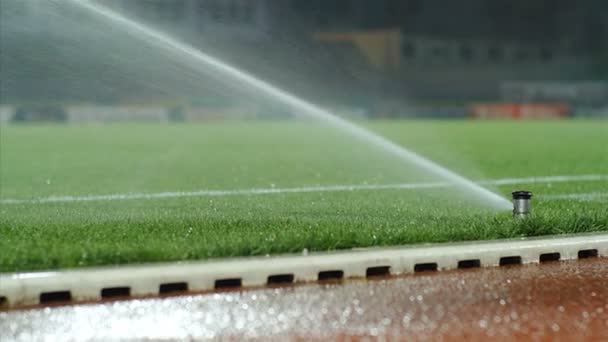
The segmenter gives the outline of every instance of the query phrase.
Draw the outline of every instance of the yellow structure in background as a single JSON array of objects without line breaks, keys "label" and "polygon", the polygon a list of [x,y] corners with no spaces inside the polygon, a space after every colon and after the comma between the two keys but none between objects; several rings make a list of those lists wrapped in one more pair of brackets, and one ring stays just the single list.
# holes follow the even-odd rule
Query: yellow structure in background
[{"label": "yellow structure in background", "polygon": [[384,30],[362,31],[332,32],[317,32],[312,36],[316,41],[330,43],[342,43],[349,42],[355,45],[361,52],[373,67],[384,70],[394,70],[399,68],[401,64],[401,54],[400,50],[401,40],[401,34],[399,29],[386,29]]}]

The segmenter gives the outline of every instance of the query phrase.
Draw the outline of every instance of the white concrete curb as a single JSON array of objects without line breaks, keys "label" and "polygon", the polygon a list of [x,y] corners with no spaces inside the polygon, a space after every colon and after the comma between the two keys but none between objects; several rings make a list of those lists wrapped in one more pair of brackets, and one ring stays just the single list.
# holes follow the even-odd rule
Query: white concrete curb
[{"label": "white concrete curb", "polygon": [[308,255],[289,255],[270,257],[235,258],[200,262],[186,262],[79,269],[47,272],[0,274],[0,300],[4,307],[41,304],[55,302],[99,300],[116,296],[146,296],[179,291],[206,291],[218,288],[260,286],[276,283],[322,280],[336,278],[367,277],[374,275],[402,274],[428,270],[446,270],[469,267],[492,266],[516,263],[537,263],[546,260],[563,260],[597,256],[608,256],[608,234],[587,234],[581,235],[462,243],[362,249],[325,253],[312,253]]}]

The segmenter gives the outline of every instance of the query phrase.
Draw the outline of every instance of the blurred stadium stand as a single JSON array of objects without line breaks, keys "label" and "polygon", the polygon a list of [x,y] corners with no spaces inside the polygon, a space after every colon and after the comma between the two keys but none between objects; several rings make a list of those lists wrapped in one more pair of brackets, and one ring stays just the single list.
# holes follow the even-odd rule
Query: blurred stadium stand
[{"label": "blurred stadium stand", "polygon": [[[590,112],[605,116],[608,98],[605,92],[608,75],[608,1],[596,0],[567,1],[563,0],[513,0],[508,2],[477,0],[450,2],[439,0],[309,0],[145,0],[106,0],[102,2],[138,19],[173,33],[196,46],[203,46],[225,60],[286,89],[330,107],[342,108],[356,116],[391,117],[405,116],[426,117],[464,117],[470,113],[470,104],[484,103],[491,104],[546,103],[569,106],[569,114]],[[3,16],[2,31],[5,37],[18,34],[21,39],[1,39],[2,49],[11,53],[0,54],[3,81],[0,85],[0,102],[17,107],[34,102],[89,103],[105,105],[146,104],[166,107],[170,117],[188,120],[219,119],[222,111],[233,113],[245,106],[224,101],[221,94],[210,93],[192,98],[174,98],[162,90],[156,79],[146,79],[153,69],[134,84],[112,68],[112,61],[105,62],[99,57],[103,51],[112,48],[112,42],[102,42],[93,58],[72,59],[60,50],[70,46],[64,42],[84,32],[60,30],[61,22],[47,17],[38,7],[35,0],[11,1],[15,9],[11,17]],[[86,70],[91,75],[104,74],[109,81],[106,85],[68,77],[66,70],[44,66],[67,64],[70,69]],[[27,58],[29,44],[40,46],[48,52],[45,59]],[[179,85],[182,79],[164,79],[164,87]],[[255,107],[241,116],[255,116],[266,109]]]}]

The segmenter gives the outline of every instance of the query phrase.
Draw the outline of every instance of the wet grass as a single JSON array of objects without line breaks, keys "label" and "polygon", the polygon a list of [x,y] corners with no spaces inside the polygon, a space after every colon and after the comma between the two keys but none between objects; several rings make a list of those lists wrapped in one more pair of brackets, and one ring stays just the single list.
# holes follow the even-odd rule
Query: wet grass
[{"label": "wet grass", "polygon": [[[606,197],[587,201],[572,199],[557,200],[543,199],[547,195],[581,193],[608,193],[607,181],[575,182],[499,186],[494,190],[506,196],[517,187],[535,192],[533,216],[524,221],[513,220],[508,212],[494,212],[466,199],[456,190],[447,188],[418,190],[372,190],[345,192],[322,192],[82,202],[2,204],[0,208],[0,271],[4,272],[125,263],[202,259],[220,257],[331,250],[358,247],[505,238],[599,231],[608,231],[608,209]],[[196,125],[17,126],[1,127],[0,167],[2,199],[23,199],[67,195],[91,195],[134,192],[189,191],[203,189],[238,189],[350,184],[387,184],[430,180],[427,174],[412,171],[411,166],[387,159],[365,146],[308,123],[255,122]],[[371,122],[372,129],[472,178],[483,179],[561,175],[608,174],[608,124],[600,121],[538,122],[523,123],[501,122],[403,122]]]}]

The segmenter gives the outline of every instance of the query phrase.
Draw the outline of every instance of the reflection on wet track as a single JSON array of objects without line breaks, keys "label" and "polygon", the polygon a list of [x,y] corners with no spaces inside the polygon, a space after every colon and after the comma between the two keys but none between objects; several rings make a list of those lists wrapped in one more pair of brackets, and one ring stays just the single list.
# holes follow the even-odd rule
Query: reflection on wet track
[{"label": "reflection on wet track", "polygon": [[608,260],[603,258],[566,262],[550,262],[539,265],[517,266],[438,273],[429,273],[389,279],[345,281],[341,283],[316,284],[235,292],[113,302],[6,312],[0,312],[0,340],[85,340],[148,339],[255,338],[267,340],[270,336],[282,341],[288,338],[315,339],[381,336],[385,337],[434,338],[442,337],[483,339],[494,337],[552,339],[608,339]]}]

